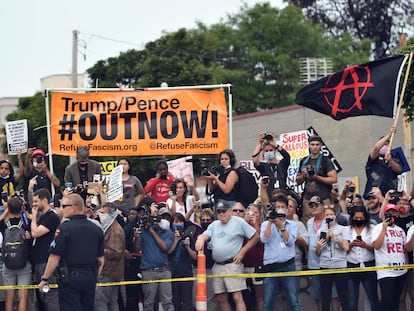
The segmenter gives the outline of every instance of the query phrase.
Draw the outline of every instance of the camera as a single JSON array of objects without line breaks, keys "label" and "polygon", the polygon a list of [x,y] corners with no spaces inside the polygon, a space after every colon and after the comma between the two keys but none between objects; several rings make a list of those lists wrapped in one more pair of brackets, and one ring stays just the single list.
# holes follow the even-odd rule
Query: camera
[{"label": "camera", "polygon": [[209,167],[211,168],[203,168],[202,173],[203,176],[209,176],[209,172],[210,172],[215,175],[219,175],[220,171],[219,167],[213,166]]},{"label": "camera", "polygon": [[263,184],[265,185],[269,185],[270,183],[270,177],[268,176],[264,176],[262,179]]},{"label": "camera", "polygon": [[40,156],[36,156],[35,158],[36,162],[37,163],[39,164],[43,162],[44,158],[45,157],[38,155]]},{"label": "camera", "polygon": [[272,141],[274,138],[273,134],[269,132],[266,132],[264,138],[266,142]]},{"label": "camera", "polygon": [[8,200],[8,193],[6,192],[2,192],[1,195],[1,199],[5,202],[9,201]]},{"label": "camera", "polygon": [[308,166],[306,167],[307,173],[308,175],[312,177],[313,175],[314,177],[316,173],[314,168],[312,166]]},{"label": "camera", "polygon": [[273,220],[277,218],[281,218],[286,217],[286,213],[280,213],[276,211],[274,206],[270,203],[267,206],[268,210],[270,211],[269,214],[269,218]]},{"label": "camera", "polygon": [[144,209],[145,213],[143,215],[139,216],[135,225],[136,228],[140,231],[142,231],[142,229],[147,230],[154,224],[158,224],[161,220],[161,217],[157,215],[158,216],[151,215],[151,212],[149,207],[147,206],[143,206],[140,208]]},{"label": "camera", "polygon": [[390,194],[390,203],[394,203],[394,204],[398,203],[398,202],[403,195],[402,191],[395,191],[391,193]]},{"label": "camera", "polygon": [[182,240],[183,240],[187,238],[193,238],[196,232],[196,227],[191,225],[184,231],[184,229],[180,227],[176,229],[180,232],[179,233]]}]

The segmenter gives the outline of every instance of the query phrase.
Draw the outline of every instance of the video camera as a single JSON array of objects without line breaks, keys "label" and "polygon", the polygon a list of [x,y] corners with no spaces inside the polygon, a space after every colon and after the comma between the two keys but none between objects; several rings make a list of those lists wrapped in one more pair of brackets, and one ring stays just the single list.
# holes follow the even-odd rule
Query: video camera
[{"label": "video camera", "polygon": [[220,167],[212,166],[210,168],[206,168],[208,167],[202,169],[202,175],[205,176],[209,176],[209,174],[210,172],[215,175],[219,175],[220,173]]},{"label": "video camera", "polygon": [[312,177],[313,176],[315,176],[316,172],[314,168],[312,166],[308,165],[307,167],[306,165],[306,171],[308,175]]},{"label": "video camera", "polygon": [[277,218],[282,218],[286,217],[286,213],[281,213],[277,212],[273,204],[271,203],[270,202],[267,206],[267,208],[270,212],[269,213],[269,219],[271,219],[273,220]]},{"label": "video camera", "polygon": [[161,217],[157,215],[151,215],[150,207],[146,206],[141,206],[141,208],[146,212],[142,215],[138,217],[135,226],[139,231],[142,231],[142,229],[147,230],[154,224],[158,224],[161,220]]}]

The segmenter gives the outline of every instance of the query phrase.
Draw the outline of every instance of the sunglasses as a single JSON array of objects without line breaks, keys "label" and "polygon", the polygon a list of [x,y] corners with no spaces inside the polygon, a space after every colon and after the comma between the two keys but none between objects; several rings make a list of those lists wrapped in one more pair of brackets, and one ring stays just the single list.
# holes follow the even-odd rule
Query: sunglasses
[{"label": "sunglasses", "polygon": [[217,212],[217,214],[221,214],[226,212],[227,210],[218,209]]},{"label": "sunglasses", "polygon": [[75,205],[73,204],[62,204],[61,207],[64,208],[69,207]]},{"label": "sunglasses", "polygon": [[236,212],[244,213],[246,211],[243,209],[234,209],[231,211]]}]

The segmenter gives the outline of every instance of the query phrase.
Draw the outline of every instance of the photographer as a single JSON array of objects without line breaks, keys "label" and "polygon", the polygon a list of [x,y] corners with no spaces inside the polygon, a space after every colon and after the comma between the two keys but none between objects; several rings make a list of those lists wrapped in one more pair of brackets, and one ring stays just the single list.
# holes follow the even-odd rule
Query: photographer
[{"label": "photographer", "polygon": [[[171,274],[168,257],[168,250],[170,249],[174,239],[174,235],[170,229],[170,223],[166,218],[172,214],[165,208],[159,210],[159,222],[155,223],[153,222],[140,229],[135,228],[134,233],[135,238],[134,243],[135,252],[142,251],[140,266],[143,280],[152,280],[171,279]],[[154,304],[158,295],[164,311],[173,311],[174,309],[171,283],[161,283],[146,283],[142,285],[144,300],[143,299],[144,310],[154,310]],[[155,216],[152,208],[151,215],[146,215],[146,217]]]},{"label": "photographer", "polygon": [[[270,179],[263,179],[267,185],[268,196],[271,197],[273,189],[280,189],[284,191],[287,187],[286,183],[287,175],[287,171],[290,164],[290,155],[285,149],[276,143],[274,136],[270,133],[261,133],[259,136],[258,142],[252,156],[252,159],[255,167],[260,173],[262,177],[268,176]],[[277,151],[284,157],[280,161],[277,157]]]},{"label": "photographer", "polygon": [[309,207],[309,199],[314,196],[319,196],[325,205],[331,205],[331,194],[332,184],[337,183],[337,173],[330,159],[321,153],[322,141],[321,137],[314,135],[309,138],[309,156],[301,159],[300,164],[300,168],[296,176],[296,182],[299,184],[305,183],[303,195],[303,203],[302,220],[305,225],[311,216],[311,210]]},{"label": "photographer", "polygon": [[[295,264],[295,243],[298,231],[298,227],[296,221],[287,220],[286,216],[288,208],[288,198],[284,195],[277,195],[273,201],[269,213],[269,219],[262,224],[260,234],[260,239],[264,245],[264,254],[263,263],[265,272],[281,272],[296,271]],[[274,310],[274,305],[279,283],[284,287],[288,299],[290,310],[302,310],[298,296],[299,292],[298,282],[296,277],[287,276],[278,278],[270,277],[264,278],[264,300],[263,311]]]},{"label": "photographer", "polygon": [[[184,216],[178,212],[174,217],[173,221],[174,241],[168,252],[172,261],[172,278],[193,277],[192,260],[197,261],[197,254],[194,250],[194,245],[195,243],[194,238],[196,227],[189,222],[186,222]],[[172,285],[173,301],[175,310],[194,310],[193,301],[193,281],[183,281],[179,282],[173,282]]]},{"label": "photographer", "polygon": [[211,172],[206,177],[209,181],[214,182],[213,195],[214,193],[214,200],[216,204],[220,202],[229,204],[230,207],[232,207],[236,201],[236,191],[235,186],[239,179],[237,174],[234,168],[236,160],[233,150],[229,149],[226,149],[219,153],[220,165],[220,172],[218,176]]}]

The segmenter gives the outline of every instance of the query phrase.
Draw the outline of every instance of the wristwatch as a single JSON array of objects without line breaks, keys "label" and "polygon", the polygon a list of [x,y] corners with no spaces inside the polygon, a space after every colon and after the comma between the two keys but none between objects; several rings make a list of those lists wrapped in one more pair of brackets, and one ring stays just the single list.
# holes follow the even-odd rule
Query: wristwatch
[{"label": "wristwatch", "polygon": [[42,276],[41,278],[41,282],[42,281],[48,282],[49,280],[49,279]]},{"label": "wristwatch", "polygon": [[287,229],[283,228],[279,230],[282,232],[282,233],[286,231],[286,230]]}]

